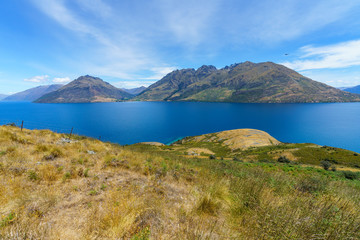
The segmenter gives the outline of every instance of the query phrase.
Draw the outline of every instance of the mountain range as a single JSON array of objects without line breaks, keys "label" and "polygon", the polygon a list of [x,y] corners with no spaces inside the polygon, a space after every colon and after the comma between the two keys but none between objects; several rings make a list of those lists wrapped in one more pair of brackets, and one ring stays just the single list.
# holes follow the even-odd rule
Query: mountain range
[{"label": "mountain range", "polygon": [[3,101],[25,101],[30,102],[34,101],[42,96],[46,94],[57,90],[63,86],[63,85],[58,84],[55,84],[51,85],[47,85],[35,87],[18,93],[13,94],[4,98]]},{"label": "mountain range", "polygon": [[6,97],[3,101],[33,101],[39,103],[71,103],[94,102],[110,102],[130,100],[141,101],[197,101],[220,102],[267,103],[290,103],[337,102],[347,102],[360,101],[360,95],[354,93],[360,93],[360,86],[341,90],[313,80],[302,75],[284,66],[270,62],[255,63],[247,62],[235,64],[219,69],[211,65],[204,65],[196,70],[192,68],[187,69],[175,70],[147,88],[143,87],[131,89],[120,89],[115,87],[99,78],[86,75],[78,78],[66,85],[50,85],[37,87]]},{"label": "mountain range", "polygon": [[317,82],[298,73],[284,66],[270,62],[254,63],[247,61],[247,62],[236,64],[219,69],[210,65],[205,65],[197,69],[186,69],[176,70],[168,74],[159,81],[150,86],[138,96],[134,99],[141,101],[201,101],[224,102],[265,103],[287,103],[310,102],[341,102],[360,101],[360,95],[345,92],[327,85],[323,83]]},{"label": "mountain range", "polygon": [[121,88],[122,90],[131,94],[135,96],[137,96],[138,95],[146,89],[146,87],[142,86],[141,87],[129,89],[123,88]]},{"label": "mountain range", "polygon": [[0,101],[7,97],[9,95],[1,94],[0,95]]},{"label": "mountain range", "polygon": [[360,85],[357,86],[345,88],[341,89],[344,91],[346,91],[352,93],[360,94]]},{"label": "mountain range", "polygon": [[41,103],[71,103],[94,102],[113,102],[118,101],[127,100],[133,97],[133,95],[115,87],[99,78],[86,75],[87,76],[82,76],[64,86],[57,90],[50,93],[44,95],[34,102]]}]

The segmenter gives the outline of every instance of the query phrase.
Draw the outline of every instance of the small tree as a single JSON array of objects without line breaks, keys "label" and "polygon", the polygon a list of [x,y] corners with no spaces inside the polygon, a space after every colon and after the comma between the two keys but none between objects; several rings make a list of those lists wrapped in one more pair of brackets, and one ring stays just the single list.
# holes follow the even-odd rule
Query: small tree
[{"label": "small tree", "polygon": [[325,160],[326,161],[321,161],[321,165],[325,170],[329,170],[330,166],[331,168],[331,163],[330,162]]}]

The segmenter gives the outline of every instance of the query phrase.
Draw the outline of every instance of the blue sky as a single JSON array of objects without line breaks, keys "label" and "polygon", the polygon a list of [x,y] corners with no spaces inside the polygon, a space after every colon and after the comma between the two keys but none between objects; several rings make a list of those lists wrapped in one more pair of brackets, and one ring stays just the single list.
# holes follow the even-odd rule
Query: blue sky
[{"label": "blue sky", "polygon": [[323,82],[335,87],[360,85],[360,1],[319,0],[315,1],[269,0],[255,0],[251,1],[235,0],[185,0],[179,1],[165,0],[15,0],[2,2],[0,12],[0,93],[14,93],[34,86],[56,83],[64,83],[86,74],[100,77],[116,86],[129,88],[143,85],[147,86],[160,79],[169,72],[178,68],[197,68],[205,64],[210,64],[220,68],[233,63],[248,61],[258,62],[271,61],[286,65],[315,80]]}]

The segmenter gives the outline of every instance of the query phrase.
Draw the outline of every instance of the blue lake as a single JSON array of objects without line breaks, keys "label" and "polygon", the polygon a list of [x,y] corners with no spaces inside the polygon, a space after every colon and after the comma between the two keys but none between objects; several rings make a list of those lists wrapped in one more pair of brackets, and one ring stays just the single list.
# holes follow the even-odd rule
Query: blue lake
[{"label": "blue lake", "polygon": [[101,136],[101,140],[124,144],[131,144],[146,141],[156,141],[166,143],[182,137],[240,128],[250,128],[259,129],[267,132],[282,142],[309,142],[343,148],[360,152],[360,103],[333,103],[311,104],[257,104],[223,103],[175,102],[130,102],[108,103],[60,104],[39,104],[19,102],[0,102],[0,125],[12,122],[19,124],[24,120],[24,127],[31,129],[50,129],[54,131],[69,133],[73,126],[74,133],[97,138]]}]

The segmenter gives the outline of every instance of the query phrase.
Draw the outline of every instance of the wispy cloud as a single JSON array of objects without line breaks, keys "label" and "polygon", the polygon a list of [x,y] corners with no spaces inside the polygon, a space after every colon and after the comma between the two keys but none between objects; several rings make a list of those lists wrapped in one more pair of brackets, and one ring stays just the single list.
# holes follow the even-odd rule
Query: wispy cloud
[{"label": "wispy cloud", "polygon": [[155,67],[157,68],[152,68],[151,70],[153,73],[154,74],[148,77],[140,77],[140,79],[151,80],[159,80],[169,73],[177,69],[176,67]]},{"label": "wispy cloud", "polygon": [[102,18],[106,18],[110,17],[113,13],[113,12],[110,6],[105,3],[101,0],[76,0],[76,1],[81,7],[83,9],[87,11],[89,11],[96,16],[98,16]]},{"label": "wispy cloud", "polygon": [[71,81],[72,80],[68,77],[56,77],[52,79],[51,79],[49,75],[41,75],[39,76],[32,76],[34,77],[24,79],[25,82],[29,82],[41,84],[48,83],[52,83],[50,82],[57,83],[66,83]]},{"label": "wispy cloud", "polygon": [[143,86],[147,87],[159,80],[169,73],[178,68],[175,67],[155,67],[157,68],[153,68],[149,71],[153,74],[148,77],[144,77],[140,76],[137,77],[138,80],[124,80],[116,82],[114,85],[120,88],[135,88]]},{"label": "wispy cloud", "polygon": [[289,62],[282,63],[284,65],[299,71],[314,69],[323,69],[342,68],[360,65],[360,40],[355,40],[351,41],[343,42],[336,44],[316,47],[312,46],[305,46],[300,49],[301,55],[300,59]]},{"label": "wispy cloud", "polygon": [[175,41],[184,43],[191,46],[197,45],[208,40],[207,37],[214,26],[213,24],[213,19],[220,6],[220,0],[200,0],[196,1],[188,0],[181,1],[157,0],[156,2],[160,9],[160,13],[163,18],[164,26],[168,33],[173,35]]},{"label": "wispy cloud", "polygon": [[[84,1],[86,0],[76,0],[80,9],[84,9],[88,15],[85,17],[79,14],[79,9],[70,8],[68,5],[69,1],[63,0],[59,1],[55,0],[33,0],[36,6],[45,14],[63,27],[77,34],[80,41],[84,41],[84,44],[89,44],[89,41],[93,40],[97,43],[90,43],[95,47],[92,49],[86,48],[87,52],[87,57],[86,61],[79,59],[67,59],[67,63],[74,63],[80,69],[89,74],[113,77],[125,79],[137,79],[139,72],[160,66],[164,64],[152,50],[151,45],[142,37],[137,36],[137,32],[131,21],[119,13],[113,14],[111,7],[107,5],[104,1],[98,0]],[[92,21],[93,16],[101,16],[102,20]],[[80,55],[76,57],[82,58]]]},{"label": "wispy cloud", "polygon": [[62,83],[60,84],[64,83],[67,83],[71,81],[72,80],[68,77],[64,77],[62,78],[54,78],[52,81],[55,83]]},{"label": "wispy cloud", "polygon": [[314,32],[336,22],[341,20],[359,7],[360,3],[355,1],[321,0],[316,1],[306,0],[301,1],[285,0],[276,1],[270,0],[255,0],[248,4],[237,0],[223,1],[219,15],[223,18],[217,22],[221,24],[222,33],[220,40],[226,38],[223,42],[238,45],[255,43],[265,45],[272,45],[291,40]]},{"label": "wispy cloud", "polygon": [[25,82],[42,83],[49,81],[49,76],[47,75],[44,75],[40,76],[32,76],[34,77],[24,79]]},{"label": "wispy cloud", "polygon": [[115,86],[119,88],[124,88],[128,89],[135,88],[143,86],[147,87],[157,81],[138,81],[134,80],[132,81],[121,81],[114,83],[114,87]]},{"label": "wispy cloud", "polygon": [[360,85],[360,71],[355,67],[349,67],[351,68],[341,69],[321,69],[307,70],[300,72],[304,75],[310,78],[327,84],[336,87],[349,87],[353,86]]}]

